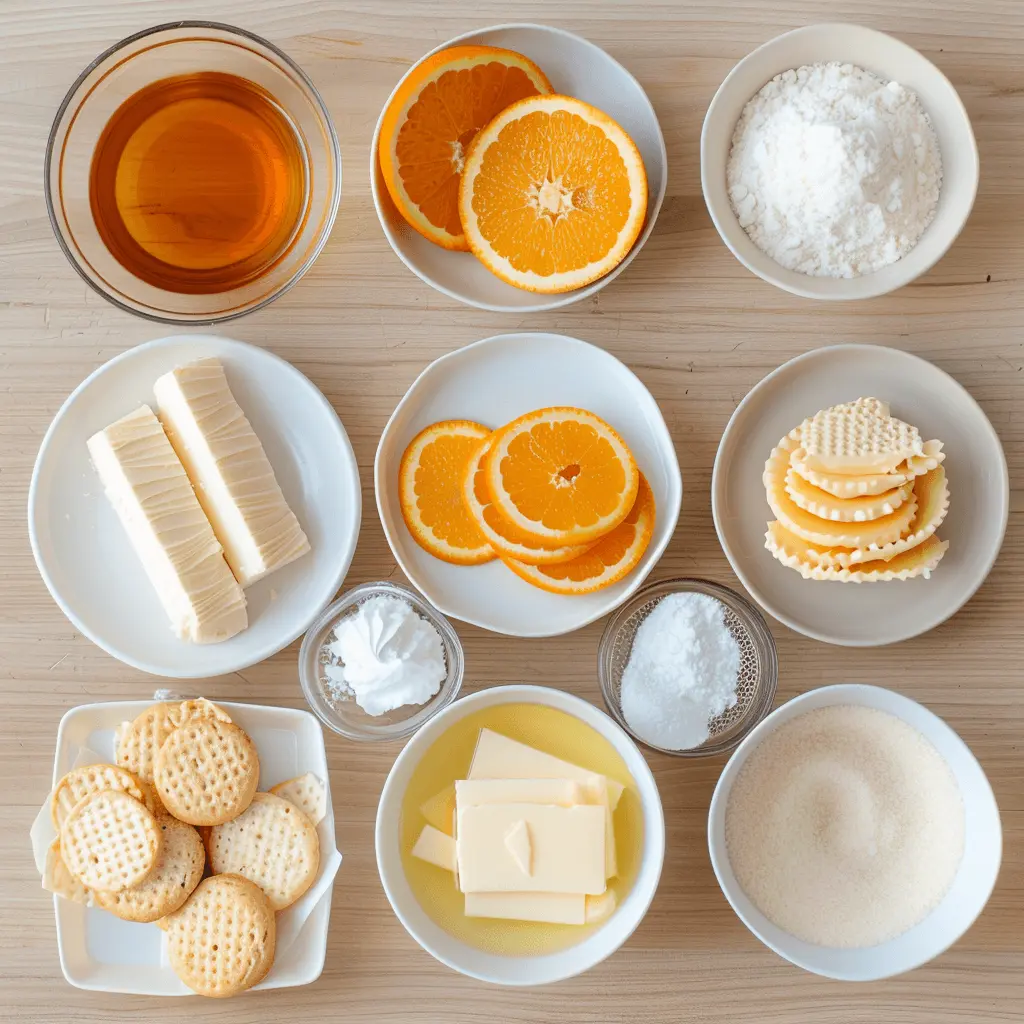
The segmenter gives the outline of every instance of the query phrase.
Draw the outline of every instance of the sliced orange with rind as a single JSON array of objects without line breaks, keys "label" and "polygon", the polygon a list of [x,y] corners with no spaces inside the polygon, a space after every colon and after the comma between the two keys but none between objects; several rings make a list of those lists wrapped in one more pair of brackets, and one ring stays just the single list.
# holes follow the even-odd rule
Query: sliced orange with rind
[{"label": "sliced orange with rind", "polygon": [[506,108],[476,135],[467,153],[458,196],[460,221],[469,248],[497,277],[517,287],[538,293],[559,293],[579,288],[607,274],[626,257],[639,235],[647,216],[648,186],[643,159],[633,140],[614,119],[581,100],[561,95],[540,95],[522,99]]},{"label": "sliced orange with rind", "polygon": [[655,521],[655,501],[649,484],[641,473],[638,493],[632,509],[622,522],[585,553],[570,561],[554,565],[529,565],[521,561],[501,557],[504,564],[523,580],[537,587],[557,594],[572,595],[588,594],[608,587],[620,581],[638,565],[651,540]]},{"label": "sliced orange with rind", "polygon": [[586,552],[591,545],[587,544],[546,547],[520,533],[496,512],[491,503],[485,480],[483,462],[489,448],[489,440],[482,440],[469,460],[463,484],[465,501],[471,516],[485,538],[499,556],[518,560],[531,565],[557,564],[569,561]]},{"label": "sliced orange with rind", "polygon": [[386,188],[403,218],[417,231],[440,246],[455,250],[468,250],[458,211],[458,190],[468,148],[476,134],[503,109],[524,98],[554,91],[540,68],[520,53],[491,46],[466,45],[445,49],[419,63],[400,84],[384,113],[379,137],[378,158]]},{"label": "sliced orange with rind", "polygon": [[399,496],[402,515],[410,532],[419,545],[432,555],[449,563],[461,565],[478,565],[492,560],[497,556],[470,515],[463,498],[462,486],[467,464],[480,442],[492,434],[489,428],[469,420],[451,420],[434,424],[421,431],[409,444],[402,458],[399,471]]},{"label": "sliced orange with rind", "polygon": [[575,407],[552,407],[529,412],[496,431],[484,459],[484,479],[493,509],[521,535],[542,546],[578,545],[597,541],[626,519],[635,502],[641,476],[631,451],[613,427],[593,413]]}]

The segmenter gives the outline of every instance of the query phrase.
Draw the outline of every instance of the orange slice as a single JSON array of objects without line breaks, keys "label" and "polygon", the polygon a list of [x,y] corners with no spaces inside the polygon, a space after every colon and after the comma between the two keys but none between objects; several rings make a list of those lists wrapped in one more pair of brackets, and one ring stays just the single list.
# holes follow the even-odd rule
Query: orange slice
[{"label": "orange slice", "polygon": [[568,562],[555,565],[530,565],[518,560],[501,557],[504,564],[524,580],[542,589],[559,594],[575,595],[591,593],[609,586],[621,580],[636,567],[648,546],[652,535],[655,519],[655,504],[652,492],[645,478],[641,474],[639,491],[633,507],[624,521],[584,554]]},{"label": "orange slice", "polygon": [[472,519],[462,497],[462,485],[468,460],[480,442],[492,433],[487,427],[464,419],[435,423],[421,431],[408,446],[402,458],[399,471],[399,496],[402,515],[413,537],[426,551],[447,562],[463,565],[474,565],[494,560],[495,554]]},{"label": "orange slice", "polygon": [[530,412],[496,431],[484,460],[485,483],[495,511],[513,527],[516,532],[543,546],[577,545],[597,541],[625,519],[635,501],[640,475],[630,450],[616,431],[600,417],[579,408],[553,407]]},{"label": "orange slice", "polygon": [[507,106],[526,97],[552,92],[552,87],[540,69],[526,57],[512,51],[486,46],[458,46],[441,51],[417,65],[400,85],[388,105],[381,124],[378,153],[383,179],[394,203],[407,222],[431,241],[448,249],[468,250],[458,211],[458,188],[467,149],[479,130]]},{"label": "orange slice", "polygon": [[468,246],[489,269],[507,283],[535,292],[556,293],[578,288],[607,274],[626,256],[641,231],[646,216],[648,189],[644,164],[637,147],[621,127],[609,117],[583,101],[560,95],[546,95],[523,99],[501,112],[477,135],[468,152],[459,192],[459,211]]},{"label": "orange slice", "polygon": [[546,547],[517,532],[513,526],[496,512],[491,504],[482,465],[490,446],[488,440],[483,440],[469,460],[463,485],[463,495],[470,514],[486,540],[500,557],[512,558],[532,565],[555,564],[569,561],[586,552],[591,545],[564,545],[556,547]]}]

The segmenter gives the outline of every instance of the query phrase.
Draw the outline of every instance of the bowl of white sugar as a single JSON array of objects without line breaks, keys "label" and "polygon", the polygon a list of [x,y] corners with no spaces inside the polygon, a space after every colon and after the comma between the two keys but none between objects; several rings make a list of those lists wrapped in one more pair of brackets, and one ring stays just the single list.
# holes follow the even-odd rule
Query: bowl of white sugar
[{"label": "bowl of white sugar", "polygon": [[972,209],[979,181],[978,151],[968,115],[953,85],[934,64],[908,45],[881,32],[855,25],[826,24],[804,27],[772,39],[742,60],[724,80],[707,111],[701,136],[701,176],[706,206],[724,242],[743,265],[766,281],[799,296],[828,300],[862,299],[886,294],[911,282],[933,266],[956,240]]},{"label": "bowl of white sugar", "polygon": [[1001,862],[1002,834],[998,808],[983,769],[964,742],[943,720],[916,702],[894,691],[858,683],[822,687],[793,699],[766,718],[736,750],[718,781],[709,812],[709,850],[718,881],[733,910],[759,939],[785,959],[813,973],[840,980],[869,981],[897,975],[927,963],[957,942],[981,913],[995,884]]}]

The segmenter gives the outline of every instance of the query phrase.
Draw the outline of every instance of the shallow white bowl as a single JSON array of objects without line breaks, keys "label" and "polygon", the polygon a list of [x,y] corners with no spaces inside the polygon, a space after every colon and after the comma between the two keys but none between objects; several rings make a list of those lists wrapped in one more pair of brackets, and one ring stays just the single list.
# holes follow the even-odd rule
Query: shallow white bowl
[{"label": "shallow white bowl", "polygon": [[[436,360],[413,382],[383,431],[375,458],[374,477],[378,512],[393,554],[410,581],[445,615],[506,635],[537,637],[558,635],[576,630],[612,611],[638,588],[666,548],[676,527],[682,496],[682,481],[672,439],[654,397],[622,362],[600,348],[566,336],[543,333],[523,333],[496,336],[465,347]],[[620,582],[593,594],[568,596],[549,593],[524,582],[498,561],[478,566],[456,566],[437,559],[419,546],[403,522],[398,493],[398,474],[402,455],[411,440],[426,426],[445,419],[471,419],[495,428],[537,408],[566,405],[584,408],[604,418],[622,435],[651,486],[656,504],[656,519],[652,541],[637,567]]]},{"label": "shallow white bowl", "polygon": [[[793,30],[766,43],[741,60],[722,83],[708,109],[701,134],[701,181],[707,208],[723,241],[744,266],[766,281],[796,295],[825,300],[863,299],[882,295],[906,285],[931,268],[952,245],[965,224],[974,203],[979,179],[979,154],[967,112],[952,84],[929,60],[908,45],[879,31],[850,24],[821,24]],[[894,80],[916,91],[937,133],[943,164],[943,181],[935,218],[912,251],[895,263],[874,273],[851,279],[814,277],[784,268],[759,249],[742,228],[731,208],[726,181],[726,169],[735,125],[746,103],[777,74],[809,64],[837,61],[856,65],[886,80]]]},{"label": "shallow white bowl", "polygon": [[469,252],[451,252],[433,244],[408,225],[394,206],[383,179],[377,157],[381,123],[394,91],[383,108],[373,136],[370,152],[370,179],[374,204],[384,233],[397,256],[423,281],[448,296],[475,307],[497,312],[535,312],[563,307],[594,294],[620,274],[636,256],[652,232],[665,195],[668,177],[666,146],[655,111],[642,87],[629,71],[598,46],[565,30],[534,24],[503,24],[466,33],[437,46],[416,64],[440,51],[457,45],[489,45],[523,53],[539,66],[558,93],[576,97],[602,110],[619,123],[635,142],[643,158],[648,181],[648,205],[645,226],[629,253],[612,271],[586,287],[555,295],[543,295],[515,288],[491,273]]},{"label": "shallow white bowl", "polygon": [[[708,840],[712,864],[723,893],[744,924],[767,946],[792,963],[814,973],[839,980],[870,981],[893,976],[923,965],[953,945],[968,929],[984,908],[995,884],[1001,862],[1002,834],[998,808],[986,775],[968,747],[944,721],[922,705],[894,691],[862,684],[839,684],[810,691],[781,706],[756,727],[731,756],[716,786],[709,811]],[[822,707],[846,704],[875,708],[898,717],[924,735],[947,762],[961,790],[965,813],[965,845],[963,857],[952,885],[942,902],[918,925],[889,942],[862,949],[841,949],[819,946],[800,940],[771,923],[751,902],[735,879],[728,857],[725,835],[725,814],[733,782],[750,754],[768,734],[801,714]]]},{"label": "shallow white bowl", "polygon": [[[389,903],[408,932],[424,949],[442,963],[463,974],[487,982],[512,986],[539,985],[567,979],[590,969],[620,948],[640,923],[653,900],[661,874],[665,849],[665,826],[659,791],[649,767],[634,742],[611,718],[586,701],[559,690],[529,685],[511,685],[490,688],[457,700],[418,731],[399,755],[384,785],[377,812],[375,835],[377,866]],[[639,872],[631,890],[606,923],[577,945],[555,953],[539,956],[505,956],[484,952],[458,940],[434,922],[419,904],[405,876],[400,853],[400,814],[404,792],[424,753],[455,722],[483,708],[510,703],[532,703],[552,707],[577,717],[611,743],[626,765],[637,786],[643,811],[644,843]]]},{"label": "shallow white bowl", "polygon": [[[173,678],[199,678],[231,673],[265,660],[301,635],[338,591],[352,560],[361,520],[361,493],[356,460],[343,425],[322,393],[294,367],[271,352],[236,341],[209,335],[187,335],[154,340],[121,354],[92,373],[63,404],[44,437],[31,479],[28,506],[30,540],[37,566],[52,596],[77,629],[112,656],[142,671]],[[177,639],[148,577],[104,491],[85,444],[89,436],[145,403],[153,405],[153,384],[160,375],[187,362],[214,356],[223,363],[231,389],[265,448],[283,492],[309,538],[312,551],[247,589],[249,628],[220,644],[196,645]]]}]

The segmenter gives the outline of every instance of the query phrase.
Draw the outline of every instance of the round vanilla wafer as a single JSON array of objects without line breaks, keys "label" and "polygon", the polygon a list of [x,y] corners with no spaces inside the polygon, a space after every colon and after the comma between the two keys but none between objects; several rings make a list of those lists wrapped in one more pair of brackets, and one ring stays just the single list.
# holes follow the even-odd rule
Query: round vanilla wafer
[{"label": "round vanilla wafer", "polygon": [[137,885],[117,892],[100,892],[96,894],[96,904],[124,920],[140,922],[153,922],[179,909],[202,879],[205,865],[205,849],[195,828],[168,815],[157,818],[162,837],[161,850],[153,869],[146,879]]},{"label": "round vanilla wafer", "polygon": [[193,825],[217,825],[237,817],[249,804],[257,788],[259,777],[259,760],[254,744],[244,731],[232,723],[207,717],[190,720],[170,733],[157,755],[154,780],[158,795],[169,812],[179,819]]},{"label": "round vanilla wafer", "polygon": [[327,797],[325,783],[311,771],[303,775],[272,786],[269,792],[287,800],[303,811],[315,827],[325,817],[327,810]]},{"label": "round vanilla wafer", "polygon": [[131,772],[117,765],[105,764],[96,764],[73,769],[64,775],[52,792],[50,802],[51,818],[55,828],[59,832],[68,814],[85,796],[107,790],[120,790],[146,805],[151,811],[155,810],[153,791]]},{"label": "round vanilla wafer", "polygon": [[259,885],[275,911],[283,910],[302,896],[315,880],[320,860],[318,835],[309,818],[290,802],[272,793],[256,793],[247,809],[234,819],[211,830],[209,844],[211,870],[215,873],[237,873]]},{"label": "round vanilla wafer", "polygon": [[62,856],[67,867],[86,887],[97,892],[116,892],[142,882],[154,868],[161,849],[162,837],[154,815],[138,800],[121,790],[105,790],[85,796],[71,811],[64,821],[60,836]]},{"label": "round vanilla wafer", "polygon": [[943,445],[940,441],[932,440],[924,443],[924,454],[910,458],[899,466],[895,472],[887,474],[848,475],[823,473],[809,467],[804,460],[805,452],[797,446],[791,453],[790,468],[811,485],[840,498],[850,498],[868,495],[878,495],[897,488],[934,469],[944,461]]},{"label": "round vanilla wafer", "polygon": [[839,498],[808,483],[790,466],[785,479],[785,490],[792,501],[800,508],[819,518],[835,522],[846,522],[850,523],[869,522],[891,514],[903,505],[913,494],[912,481],[880,495],[867,495],[848,498]]},{"label": "round vanilla wafer", "polygon": [[263,892],[253,883],[237,875],[222,874],[209,877],[202,881],[181,909],[164,921],[169,961],[179,978],[197,994],[212,997],[229,997],[240,993],[259,983],[267,974],[273,964],[276,941],[276,921],[274,913]]}]

